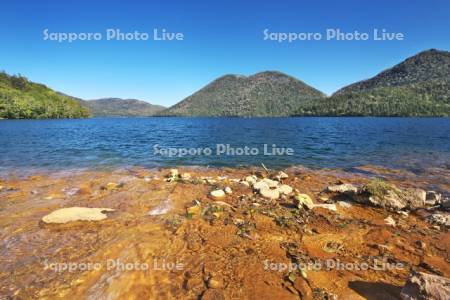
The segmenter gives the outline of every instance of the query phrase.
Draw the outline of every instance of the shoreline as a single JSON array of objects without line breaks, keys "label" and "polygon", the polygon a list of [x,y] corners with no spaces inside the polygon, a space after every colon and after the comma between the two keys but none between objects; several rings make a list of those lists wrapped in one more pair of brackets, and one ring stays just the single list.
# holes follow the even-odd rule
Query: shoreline
[{"label": "shoreline", "polygon": [[206,116],[208,115],[178,116],[175,115],[171,116],[156,115],[142,116],[118,116],[113,115],[109,116],[102,116],[94,116],[83,118],[37,118],[33,119],[19,118],[0,118],[0,120],[27,120],[25,121],[34,120],[78,120],[101,119],[109,119],[107,118],[123,119],[132,118],[130,119],[143,118],[214,118],[219,119],[223,118],[240,119],[249,119],[254,118],[258,119],[265,118],[271,119],[282,118],[391,118],[389,119],[396,118],[404,119],[402,118],[421,119],[429,119],[436,118],[443,119],[450,118],[450,115],[425,115],[421,116],[411,115],[366,115],[298,115],[276,116],[231,116],[233,115],[225,116]]},{"label": "shoreline", "polygon": [[[362,299],[368,295],[376,295],[380,298],[397,297],[413,270],[448,277],[450,272],[446,258],[450,250],[449,227],[435,218],[449,215],[438,202],[415,208],[382,207],[361,201],[350,195],[354,186],[360,192],[377,177],[383,177],[386,183],[396,187],[402,193],[419,189],[431,195],[430,188],[438,186],[446,193],[440,201],[449,195],[450,182],[433,181],[403,172],[365,166],[366,175],[332,170],[313,170],[305,168],[292,168],[268,172],[261,168],[248,169],[179,167],[176,171],[168,168],[153,169],[135,168],[111,172],[87,171],[59,176],[37,174],[24,178],[14,178],[0,181],[0,233],[2,237],[2,256],[0,260],[0,273],[14,275],[0,277],[0,294],[21,298],[92,297],[208,298],[214,295],[220,298],[248,298],[298,299],[299,295],[307,299],[314,296]],[[91,221],[71,221],[61,224],[46,223],[59,210],[73,207],[106,210],[101,214],[88,215]],[[263,191],[256,189],[259,181],[278,187]],[[387,288],[380,288],[380,281]]]}]

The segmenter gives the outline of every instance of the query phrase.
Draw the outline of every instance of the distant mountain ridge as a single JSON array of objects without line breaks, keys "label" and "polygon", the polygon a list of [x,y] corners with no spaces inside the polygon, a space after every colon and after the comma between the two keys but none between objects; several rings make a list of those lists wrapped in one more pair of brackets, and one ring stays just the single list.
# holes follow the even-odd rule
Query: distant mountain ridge
[{"label": "distant mountain ridge", "polygon": [[147,102],[135,99],[107,98],[101,98],[103,99],[89,100],[83,100],[79,103],[88,108],[91,112],[93,116],[121,116],[125,117],[136,116],[151,116],[167,108],[159,105],[154,105]]},{"label": "distant mountain ridge", "polygon": [[236,75],[226,75],[218,78],[195,93],[169,108],[134,99],[107,98],[94,100],[83,100],[57,92],[44,85],[28,81],[24,76],[11,76],[3,72],[0,73],[0,118],[83,118],[91,115],[96,116],[238,116],[246,117],[259,116],[434,116],[450,116],[450,52],[431,49],[419,53],[384,71],[369,79],[351,84],[339,90],[329,97],[320,91],[293,77],[277,71],[265,71],[250,76]]},{"label": "distant mountain ridge", "polygon": [[293,113],[302,101],[316,99],[325,97],[325,94],[297,79],[277,71],[266,71],[249,76],[235,75],[225,75],[213,81],[209,84],[192,95],[171,107],[159,113],[159,115],[178,116],[287,116]]}]

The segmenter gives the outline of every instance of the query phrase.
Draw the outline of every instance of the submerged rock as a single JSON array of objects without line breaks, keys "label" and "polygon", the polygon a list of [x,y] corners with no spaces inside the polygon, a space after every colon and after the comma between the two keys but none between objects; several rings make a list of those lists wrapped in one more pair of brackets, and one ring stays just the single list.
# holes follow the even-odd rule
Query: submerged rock
[{"label": "submerged rock", "polygon": [[212,276],[214,277],[210,277],[207,282],[208,287],[212,289],[219,289],[223,288],[223,278],[222,280],[221,276]]},{"label": "submerged rock", "polygon": [[225,297],[221,289],[207,289],[203,294],[201,298],[203,300],[225,300]]},{"label": "submerged rock", "polygon": [[401,291],[400,295],[403,300],[419,300],[423,299],[444,300],[450,299],[450,280],[444,277],[435,275],[428,274],[420,272],[413,272],[410,276],[408,280]]},{"label": "submerged rock", "polygon": [[385,224],[389,226],[396,226],[396,221],[390,216],[389,216],[385,219],[384,220]]},{"label": "submerged rock", "polygon": [[106,219],[107,215],[102,212],[111,212],[115,209],[107,208],[98,208],[76,207],[67,208],[59,209],[43,217],[42,221],[46,223],[65,223],[73,221],[96,221]]},{"label": "submerged rock", "polygon": [[186,210],[186,212],[189,216],[193,216],[200,215],[202,210],[200,205],[195,205],[190,207],[189,206]]},{"label": "submerged rock", "polygon": [[106,189],[109,190],[113,190],[117,188],[118,188],[118,184],[113,182],[110,182],[106,184]]},{"label": "submerged rock", "polygon": [[300,277],[297,277],[293,283],[294,288],[298,291],[300,295],[302,300],[312,300],[314,299],[313,294],[313,292],[311,288],[305,279]]}]

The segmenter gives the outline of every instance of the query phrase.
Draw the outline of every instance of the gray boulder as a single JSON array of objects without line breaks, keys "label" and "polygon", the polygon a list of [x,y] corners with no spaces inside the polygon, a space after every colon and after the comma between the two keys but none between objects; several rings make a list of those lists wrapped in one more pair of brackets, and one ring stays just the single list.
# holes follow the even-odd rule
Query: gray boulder
[{"label": "gray boulder", "polygon": [[420,272],[413,272],[410,276],[408,280],[402,290],[400,295],[403,300],[446,300],[450,299],[450,280],[444,277],[435,275],[428,274]]},{"label": "gray boulder", "polygon": [[408,208],[412,210],[424,207],[426,204],[426,191],[416,188],[409,188],[411,189],[406,189],[402,191],[401,196],[405,201],[406,203],[407,208]]},{"label": "gray boulder", "polygon": [[360,192],[359,192],[353,196],[354,201],[375,206],[384,208],[388,210],[397,211],[404,209],[414,210],[426,206],[426,193],[424,190],[415,188],[409,188],[402,190],[392,185],[377,179],[376,179],[363,186]]},{"label": "gray boulder", "polygon": [[441,201],[442,195],[434,191],[427,191],[426,196],[426,202],[427,204],[432,206],[441,203]]},{"label": "gray boulder", "polygon": [[357,193],[358,189],[354,185],[350,184],[337,184],[339,185],[334,185],[328,186],[326,190],[329,192],[339,193],[344,194],[352,194]]}]

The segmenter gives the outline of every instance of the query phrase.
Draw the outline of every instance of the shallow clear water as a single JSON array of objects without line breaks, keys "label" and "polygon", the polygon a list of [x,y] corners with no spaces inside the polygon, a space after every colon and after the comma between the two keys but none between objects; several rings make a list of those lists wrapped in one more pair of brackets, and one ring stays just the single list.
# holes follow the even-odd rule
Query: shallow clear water
[{"label": "shallow clear water", "polygon": [[[450,168],[450,119],[442,118],[99,118],[97,119],[65,120],[0,120],[0,172],[27,170],[63,170],[67,169],[141,166],[149,167],[177,165],[227,166],[258,165],[262,163],[270,167],[284,167],[294,165],[304,165],[310,167],[350,168],[354,166],[370,164],[416,170],[434,167]],[[155,144],[162,148],[211,148],[212,155],[189,155],[182,157],[169,157],[154,153]],[[258,149],[259,155],[217,155],[217,144],[229,144],[233,148],[245,146]],[[294,154],[270,156],[264,154],[264,144],[293,149]]]}]

